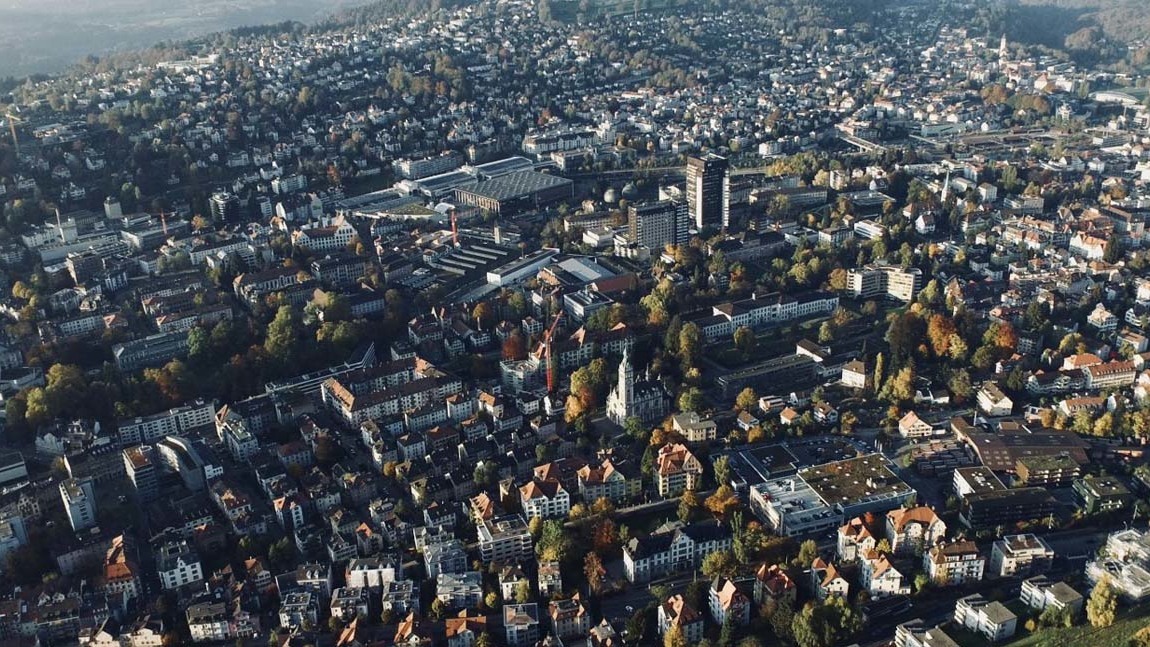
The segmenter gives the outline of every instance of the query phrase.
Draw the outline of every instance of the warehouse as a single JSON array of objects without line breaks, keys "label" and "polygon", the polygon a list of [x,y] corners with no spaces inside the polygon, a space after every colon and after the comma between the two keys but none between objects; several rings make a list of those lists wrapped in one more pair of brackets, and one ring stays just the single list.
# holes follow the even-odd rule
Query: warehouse
[{"label": "warehouse", "polygon": [[455,192],[456,201],[462,206],[469,206],[504,215],[509,215],[539,208],[553,203],[573,199],[573,183],[567,179],[532,171],[520,171],[480,182],[474,186],[457,188]]}]

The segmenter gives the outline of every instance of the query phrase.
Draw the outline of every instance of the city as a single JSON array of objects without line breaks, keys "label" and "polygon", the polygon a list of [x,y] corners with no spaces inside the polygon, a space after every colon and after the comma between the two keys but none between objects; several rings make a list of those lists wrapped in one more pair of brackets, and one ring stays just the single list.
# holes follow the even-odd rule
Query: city
[{"label": "city", "polygon": [[411,0],[350,6],[319,22],[252,26],[83,59],[61,74],[0,79],[0,419],[0,645],[151,647],[178,645],[725,647],[1150,646],[1150,20],[1150,11],[1123,0],[1089,13],[1038,1],[765,0]]}]

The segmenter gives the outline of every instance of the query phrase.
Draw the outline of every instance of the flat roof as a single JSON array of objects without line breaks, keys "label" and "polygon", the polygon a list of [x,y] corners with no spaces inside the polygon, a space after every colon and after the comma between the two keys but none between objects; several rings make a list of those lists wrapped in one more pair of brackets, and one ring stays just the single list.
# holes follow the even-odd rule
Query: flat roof
[{"label": "flat roof", "polygon": [[572,185],[572,181],[568,179],[533,171],[520,171],[480,182],[465,190],[469,193],[495,200],[508,200],[521,197],[543,190]]},{"label": "flat roof", "polygon": [[844,503],[851,504],[906,492],[910,488],[890,468],[890,461],[880,454],[874,453],[854,458],[801,469],[798,474],[820,498],[829,503]]}]

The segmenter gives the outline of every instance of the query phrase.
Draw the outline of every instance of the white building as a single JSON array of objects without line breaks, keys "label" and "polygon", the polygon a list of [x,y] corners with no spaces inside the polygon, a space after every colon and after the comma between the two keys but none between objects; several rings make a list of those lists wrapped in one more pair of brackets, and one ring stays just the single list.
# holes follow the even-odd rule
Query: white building
[{"label": "white building", "polygon": [[954,615],[955,623],[981,635],[991,642],[1003,641],[1013,636],[1017,627],[1017,616],[1001,603],[996,601],[991,602],[986,600],[981,594],[972,594],[959,599],[956,604]]},{"label": "white building", "polygon": [[1047,542],[1034,534],[1006,535],[992,544],[989,570],[991,577],[1009,577],[1043,573],[1051,567],[1055,554]]},{"label": "white building", "polygon": [[72,529],[77,532],[94,527],[97,523],[96,514],[96,502],[94,494],[94,483],[91,477],[73,478],[62,481],[59,485],[61,499]]}]

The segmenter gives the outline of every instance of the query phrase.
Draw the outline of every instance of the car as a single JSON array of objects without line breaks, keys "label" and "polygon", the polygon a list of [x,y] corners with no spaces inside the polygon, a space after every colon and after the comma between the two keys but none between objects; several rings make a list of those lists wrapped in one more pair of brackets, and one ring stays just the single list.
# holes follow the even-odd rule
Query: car
[{"label": "car", "polygon": [[635,608],[631,605],[626,605],[624,610],[628,613],[633,613]]}]

